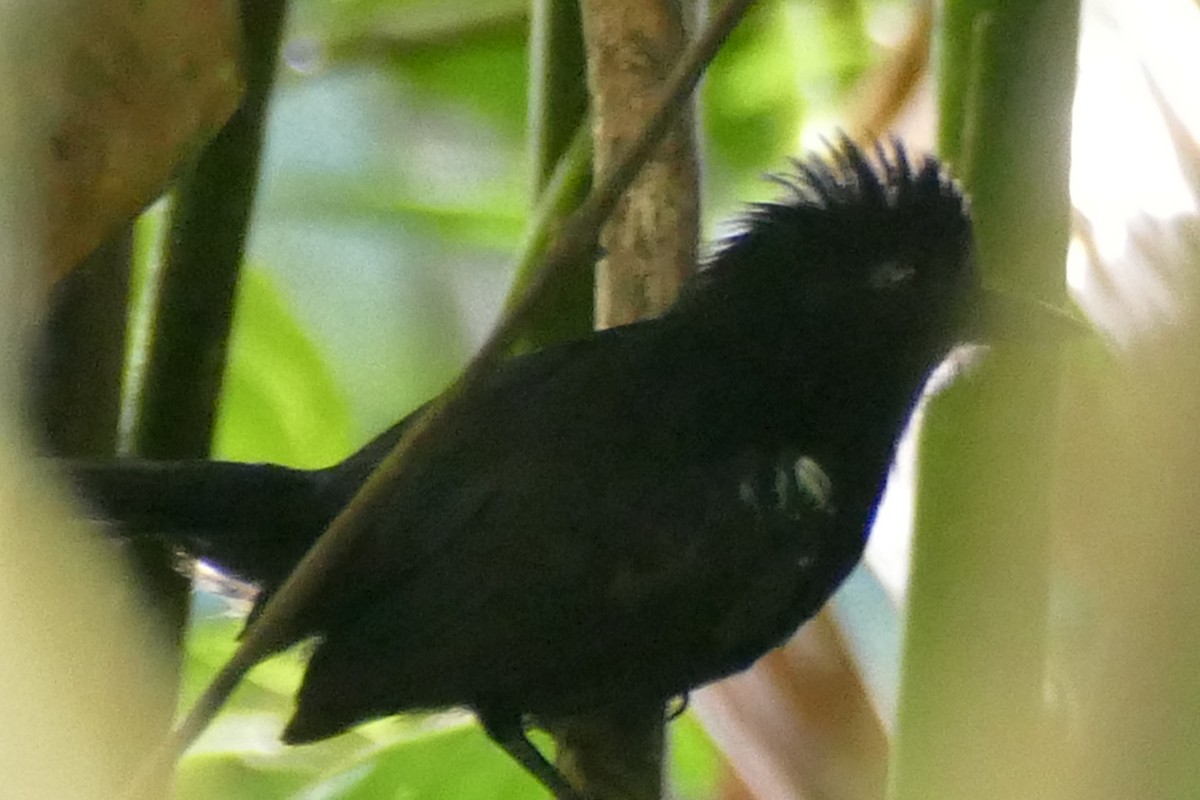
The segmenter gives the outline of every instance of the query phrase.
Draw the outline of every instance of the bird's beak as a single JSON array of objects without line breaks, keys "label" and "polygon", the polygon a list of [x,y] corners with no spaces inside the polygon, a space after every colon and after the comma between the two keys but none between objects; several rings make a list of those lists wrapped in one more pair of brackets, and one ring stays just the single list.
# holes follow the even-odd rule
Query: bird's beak
[{"label": "bird's beak", "polygon": [[1091,329],[1086,323],[1075,318],[1065,311],[1040,301],[996,289],[983,289],[978,293],[970,311],[967,326],[970,338],[978,343],[1056,341],[1060,342],[1088,334]]}]

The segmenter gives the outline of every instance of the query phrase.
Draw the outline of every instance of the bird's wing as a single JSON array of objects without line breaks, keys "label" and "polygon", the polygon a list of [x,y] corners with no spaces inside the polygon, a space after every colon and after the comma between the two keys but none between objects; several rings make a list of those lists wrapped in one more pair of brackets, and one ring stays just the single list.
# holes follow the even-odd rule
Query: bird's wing
[{"label": "bird's wing", "polygon": [[[329,630],[310,663],[289,736],[301,741],[330,735],[358,721],[407,709],[463,705],[506,712],[567,713],[640,695],[657,700],[741,668],[782,639],[818,607],[855,559],[831,544],[840,533],[830,500],[796,476],[795,459],[744,453],[717,464],[632,461],[598,481],[586,474],[586,459],[540,459],[530,452],[520,479],[516,471],[462,523],[472,527],[403,581],[360,598],[361,605]],[[545,492],[542,481],[557,481],[554,492]]]}]

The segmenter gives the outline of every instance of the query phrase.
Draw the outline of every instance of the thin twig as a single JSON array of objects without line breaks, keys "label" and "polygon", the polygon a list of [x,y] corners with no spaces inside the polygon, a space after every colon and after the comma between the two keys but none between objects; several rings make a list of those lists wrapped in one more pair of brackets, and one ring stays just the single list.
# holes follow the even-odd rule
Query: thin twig
[{"label": "thin twig", "polygon": [[688,98],[705,68],[755,0],[730,0],[685,53],[667,83],[663,98],[638,138],[565,225],[523,298],[506,312],[495,330],[452,387],[440,396],[410,428],[268,602],[259,618],[247,629],[238,650],[222,668],[181,723],[143,766],[126,796],[136,797],[144,781],[168,769],[207,725],[249,669],[269,655],[290,645],[294,637],[293,625],[299,611],[317,594],[328,572],[344,558],[363,527],[362,522],[401,476],[414,450],[419,451],[429,439],[436,437],[445,417],[453,417],[456,406],[502,358],[553,274],[582,259],[592,259],[599,229]]}]

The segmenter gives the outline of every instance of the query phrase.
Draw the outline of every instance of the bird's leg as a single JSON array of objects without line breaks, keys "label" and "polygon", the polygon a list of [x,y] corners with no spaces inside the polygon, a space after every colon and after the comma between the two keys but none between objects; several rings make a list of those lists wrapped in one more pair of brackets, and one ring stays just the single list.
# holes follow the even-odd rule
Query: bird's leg
[{"label": "bird's leg", "polygon": [[548,789],[557,800],[586,800],[581,793],[573,787],[556,767],[546,759],[528,738],[519,716],[503,715],[487,715],[478,712],[477,716],[488,736],[510,756]]}]

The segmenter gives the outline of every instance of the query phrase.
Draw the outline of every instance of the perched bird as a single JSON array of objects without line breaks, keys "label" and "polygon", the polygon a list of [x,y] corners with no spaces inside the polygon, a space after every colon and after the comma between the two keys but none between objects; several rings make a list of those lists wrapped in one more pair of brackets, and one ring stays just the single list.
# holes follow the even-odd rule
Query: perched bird
[{"label": "perched bird", "polygon": [[[796,163],[780,202],[755,205],[664,315],[509,360],[485,379],[373,515],[363,536],[303,612],[296,638],[318,638],[283,740],[300,744],[335,735],[364,720],[411,710],[462,706],[474,710],[490,735],[561,797],[572,790],[524,737],[524,725],[626,704],[662,702],[748,666],[817,612],[860,559],[898,441],[931,372],[958,343],[986,340],[999,303],[979,283],[967,202],[956,185],[932,157],[912,162],[898,143],[868,152],[843,139],[826,155]],[[158,534],[272,592],[396,441],[411,416],[338,465],[312,472],[271,465],[192,461],[74,463],[74,479],[99,512],[127,532]]]}]

